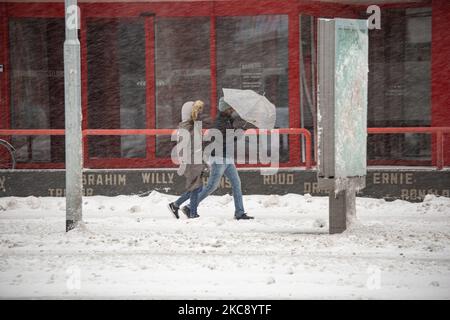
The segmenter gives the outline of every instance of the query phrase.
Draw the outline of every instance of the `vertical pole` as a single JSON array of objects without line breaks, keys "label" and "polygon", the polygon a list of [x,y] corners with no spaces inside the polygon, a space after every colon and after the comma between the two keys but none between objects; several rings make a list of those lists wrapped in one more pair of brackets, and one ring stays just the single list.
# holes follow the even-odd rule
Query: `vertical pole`
[{"label": "vertical pole", "polygon": [[336,182],[333,178],[333,184],[328,184],[329,194],[329,234],[340,233],[346,230],[347,226],[351,226],[356,218],[356,191],[365,187],[366,185],[365,177],[348,177],[345,188],[336,193],[334,189],[336,189]]},{"label": "vertical pole", "polygon": [[[289,127],[294,128],[300,128],[300,90],[299,77],[300,73],[299,64],[300,52],[299,54],[300,44],[300,18],[297,10],[296,10],[288,16],[288,70],[288,80],[289,118]],[[300,163],[301,158],[300,151],[300,137],[297,135],[289,135],[289,163],[296,165]]]},{"label": "vertical pole", "polygon": [[443,133],[442,131],[438,131],[436,140],[437,146],[436,150],[437,156],[437,169],[439,170],[443,169],[444,163],[444,158],[443,145],[444,147],[443,140]]},{"label": "vertical pole", "polygon": [[348,201],[347,196],[348,198],[348,191],[346,190],[341,191],[336,194],[332,189],[329,193],[329,234],[341,233],[346,230],[346,216]]},{"label": "vertical pole", "polygon": [[[211,82],[210,113],[212,119],[215,119],[217,114],[217,63],[217,53],[216,30],[216,17],[213,15],[211,15],[210,20],[210,66]],[[221,95],[224,93],[220,92],[218,93]]]},{"label": "vertical pole", "polygon": [[[0,73],[0,125],[2,129],[9,129],[11,124],[10,119],[11,119],[10,100],[10,79],[9,72],[10,68],[9,61],[9,23],[8,14],[5,2],[0,5],[0,51],[0,58],[3,65],[3,69]],[[7,137],[3,137],[3,139],[12,140],[12,135]]]},{"label": "vertical pole", "polygon": [[[155,31],[155,14],[146,12],[140,15],[144,17],[145,38],[146,76],[146,129],[156,129],[156,99],[155,76]],[[146,159],[149,166],[154,164],[156,157],[156,135],[147,135],[146,142],[147,153],[146,154]]]},{"label": "vertical pole", "polygon": [[64,44],[64,69],[65,91],[65,143],[66,165],[66,232],[76,227],[82,219],[82,178],[83,158],[81,122],[82,122],[81,99],[80,43],[78,39],[79,19],[79,11],[76,0],[65,0],[65,34],[66,38]]}]

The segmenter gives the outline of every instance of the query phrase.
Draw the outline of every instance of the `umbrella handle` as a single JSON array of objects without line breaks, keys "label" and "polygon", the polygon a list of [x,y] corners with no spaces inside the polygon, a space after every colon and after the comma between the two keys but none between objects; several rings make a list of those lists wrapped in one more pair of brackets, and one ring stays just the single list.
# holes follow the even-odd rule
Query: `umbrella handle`
[{"label": "umbrella handle", "polygon": [[246,129],[247,125],[249,122],[245,120],[244,119],[245,123],[243,129]]}]

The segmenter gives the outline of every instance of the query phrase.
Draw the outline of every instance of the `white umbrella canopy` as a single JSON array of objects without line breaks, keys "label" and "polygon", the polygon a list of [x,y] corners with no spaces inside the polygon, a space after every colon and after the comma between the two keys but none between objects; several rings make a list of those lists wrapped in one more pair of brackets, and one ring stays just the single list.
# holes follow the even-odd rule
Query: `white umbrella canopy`
[{"label": "white umbrella canopy", "polygon": [[276,118],[276,110],[274,105],[265,97],[251,90],[231,89],[223,88],[224,98],[225,102],[229,104],[239,115],[243,119],[261,129],[274,129]]}]

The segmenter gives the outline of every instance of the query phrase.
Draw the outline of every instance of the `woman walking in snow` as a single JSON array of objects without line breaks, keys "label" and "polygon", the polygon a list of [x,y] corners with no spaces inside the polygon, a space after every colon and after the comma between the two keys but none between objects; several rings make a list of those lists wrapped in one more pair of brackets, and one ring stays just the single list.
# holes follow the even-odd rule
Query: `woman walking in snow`
[{"label": "woman walking in snow", "polygon": [[190,161],[187,162],[181,161],[178,171],[178,175],[184,175],[186,179],[186,191],[174,202],[168,204],[169,209],[178,220],[179,216],[178,211],[182,203],[189,199],[190,199],[190,211],[188,212],[183,211],[187,216],[189,218],[198,218],[197,210],[198,204],[198,195],[202,188],[203,184],[203,176],[208,166],[202,162],[199,164],[194,163],[194,154],[201,151],[202,144],[200,144],[200,150],[196,150],[196,145],[194,142],[194,135],[200,137],[202,136],[201,127],[196,125],[195,123],[199,118],[199,114],[203,111],[204,104],[200,99],[194,102],[190,101],[185,103],[182,108],[182,120],[179,125],[178,130],[186,130],[189,132],[191,140],[190,147]]}]

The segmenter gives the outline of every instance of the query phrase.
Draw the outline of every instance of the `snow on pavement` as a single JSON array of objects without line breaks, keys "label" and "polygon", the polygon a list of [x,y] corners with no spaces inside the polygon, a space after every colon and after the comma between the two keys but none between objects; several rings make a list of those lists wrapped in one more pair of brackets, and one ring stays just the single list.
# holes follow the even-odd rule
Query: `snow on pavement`
[{"label": "snow on pavement", "polygon": [[257,195],[243,196],[247,212],[256,218],[251,221],[233,221],[233,198],[229,195],[208,197],[199,208],[200,219],[188,220],[183,216],[177,221],[167,209],[167,203],[174,200],[175,196],[152,192],[149,196],[84,197],[84,226],[65,234],[65,198],[9,197],[0,198],[0,298],[104,298],[169,299],[375,299],[450,298],[450,199],[430,195],[421,203],[411,203],[399,200],[390,202],[378,199],[357,198],[358,221],[343,234],[327,235],[328,198],[294,194],[265,196]]}]

